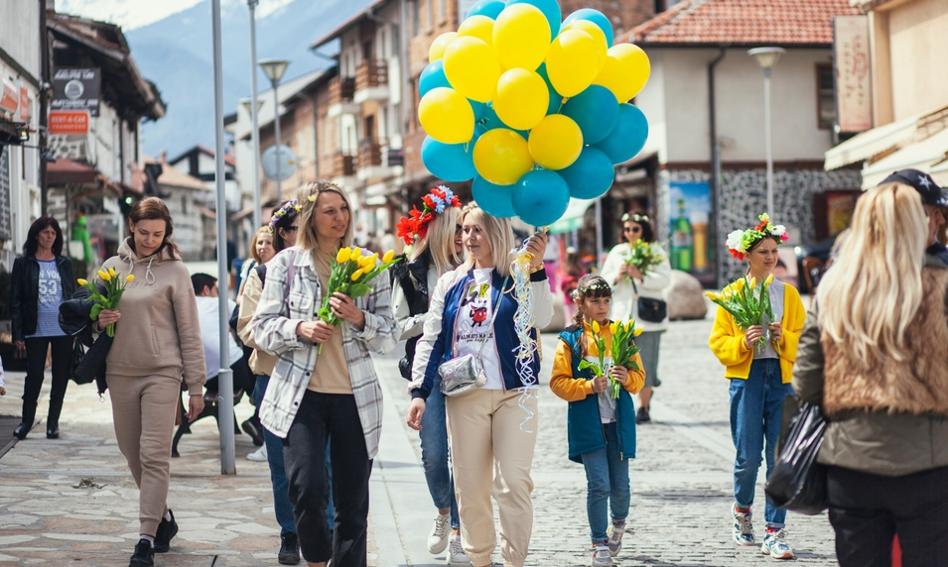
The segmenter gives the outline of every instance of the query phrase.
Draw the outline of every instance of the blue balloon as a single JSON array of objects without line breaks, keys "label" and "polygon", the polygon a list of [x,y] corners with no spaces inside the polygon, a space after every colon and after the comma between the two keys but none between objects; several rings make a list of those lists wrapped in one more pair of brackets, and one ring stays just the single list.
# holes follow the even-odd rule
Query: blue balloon
[{"label": "blue balloon", "polygon": [[487,111],[488,107],[488,103],[485,103],[468,99],[468,101],[471,105],[474,113],[475,121],[476,121],[483,117]]},{"label": "blue balloon", "polygon": [[564,99],[554,88],[550,80],[544,63],[540,65],[536,72],[543,78],[548,88],[549,94],[549,101],[547,115],[559,112],[563,103]]},{"label": "blue balloon", "polygon": [[551,34],[551,38],[555,38],[559,33],[561,22],[561,11],[557,0],[507,0],[506,5],[509,6],[515,4],[529,4],[538,8],[545,16],[550,26]]},{"label": "blue balloon", "polygon": [[597,10],[589,8],[585,8],[574,11],[563,21],[564,25],[576,20],[586,20],[591,22],[598,26],[605,34],[608,46],[612,47],[614,40],[614,35],[612,25],[608,17],[601,12]]},{"label": "blue balloon", "polygon": [[423,164],[434,176],[449,182],[463,182],[471,179],[476,175],[471,153],[473,147],[472,143],[458,144],[445,144],[435,140],[430,137],[426,137],[421,146],[421,156]]},{"label": "blue balloon", "polygon": [[430,63],[424,68],[419,77],[418,87],[419,91],[419,96],[423,97],[426,93],[435,88],[442,87],[451,87],[450,83],[447,78],[444,71],[444,65],[443,60],[439,60]]},{"label": "blue balloon", "polygon": [[648,122],[643,112],[637,107],[629,103],[619,104],[619,112],[615,126],[605,139],[594,145],[604,152],[614,164],[621,163],[630,159],[640,152],[644,146],[648,137]]},{"label": "blue balloon", "polygon": [[557,172],[568,184],[571,197],[583,199],[592,199],[597,198],[605,194],[613,184],[615,173],[613,163],[605,153],[594,147],[586,147],[576,161],[568,167]]},{"label": "blue balloon", "polygon": [[482,210],[495,217],[502,218],[506,218],[516,216],[516,212],[513,207],[512,200],[513,193],[516,185],[503,186],[494,184],[484,179],[479,176],[475,176],[472,183],[472,196],[474,200]]},{"label": "blue balloon", "polygon": [[569,202],[570,194],[566,181],[557,173],[549,170],[540,169],[526,173],[515,187],[513,194],[513,206],[517,214],[525,223],[538,227],[550,225],[559,219],[565,212]]},{"label": "blue balloon", "polygon": [[504,2],[501,0],[480,0],[473,5],[464,15],[464,19],[476,15],[482,15],[492,19],[496,19],[505,6]]},{"label": "blue balloon", "polygon": [[614,94],[607,88],[600,85],[591,85],[574,97],[570,98],[564,105],[561,112],[576,121],[582,131],[584,144],[594,144],[602,140],[608,135],[615,125],[618,114],[618,104]]}]

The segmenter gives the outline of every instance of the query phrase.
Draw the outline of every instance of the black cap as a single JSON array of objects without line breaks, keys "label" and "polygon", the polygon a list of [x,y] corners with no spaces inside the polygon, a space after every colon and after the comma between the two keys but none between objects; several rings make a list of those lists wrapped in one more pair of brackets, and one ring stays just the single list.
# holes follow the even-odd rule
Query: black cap
[{"label": "black cap", "polygon": [[892,183],[901,183],[913,187],[921,196],[924,204],[942,208],[948,208],[948,190],[939,187],[932,177],[926,173],[915,169],[902,169],[894,172],[883,180],[881,184]]}]

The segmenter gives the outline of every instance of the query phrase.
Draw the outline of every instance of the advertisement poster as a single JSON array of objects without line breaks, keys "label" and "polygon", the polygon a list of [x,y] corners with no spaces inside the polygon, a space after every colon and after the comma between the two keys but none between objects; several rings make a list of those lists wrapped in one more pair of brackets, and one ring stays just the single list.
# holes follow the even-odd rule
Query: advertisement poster
[{"label": "advertisement poster", "polygon": [[50,109],[54,111],[87,111],[91,117],[99,116],[99,99],[101,87],[101,77],[98,69],[92,68],[60,68],[55,71],[52,81],[53,93]]},{"label": "advertisement poster", "polygon": [[708,221],[711,215],[711,200],[710,187],[708,181],[692,182],[671,181],[670,186],[670,235],[669,252],[671,267],[694,275],[703,283],[714,284],[714,270],[712,244],[709,240]]}]

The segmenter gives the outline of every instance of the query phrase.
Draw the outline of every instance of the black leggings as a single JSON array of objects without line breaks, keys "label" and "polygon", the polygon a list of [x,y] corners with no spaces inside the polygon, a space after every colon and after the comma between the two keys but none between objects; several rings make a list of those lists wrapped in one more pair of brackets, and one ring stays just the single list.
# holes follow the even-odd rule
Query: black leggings
[{"label": "black leggings", "polygon": [[37,404],[44,380],[46,356],[48,348],[52,344],[52,384],[47,422],[48,426],[57,426],[70,375],[73,351],[73,338],[69,335],[57,337],[39,337],[26,339],[27,372],[24,388],[22,414],[22,421],[32,427],[35,419]]}]

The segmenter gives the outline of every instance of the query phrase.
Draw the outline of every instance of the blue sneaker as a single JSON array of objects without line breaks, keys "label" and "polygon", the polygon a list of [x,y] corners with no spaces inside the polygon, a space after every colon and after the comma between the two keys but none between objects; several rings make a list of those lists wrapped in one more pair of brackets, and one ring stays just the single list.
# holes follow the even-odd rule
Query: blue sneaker
[{"label": "blue sneaker", "polygon": [[775,532],[768,531],[761,547],[761,554],[768,555],[775,559],[785,560],[794,558],[793,550],[785,540],[785,531],[781,529]]},{"label": "blue sneaker", "polygon": [[738,511],[736,504],[732,506],[732,513],[734,521],[732,535],[734,540],[737,545],[746,546],[750,546],[755,545],[755,541],[752,524],[752,514],[750,510],[743,512]]}]

